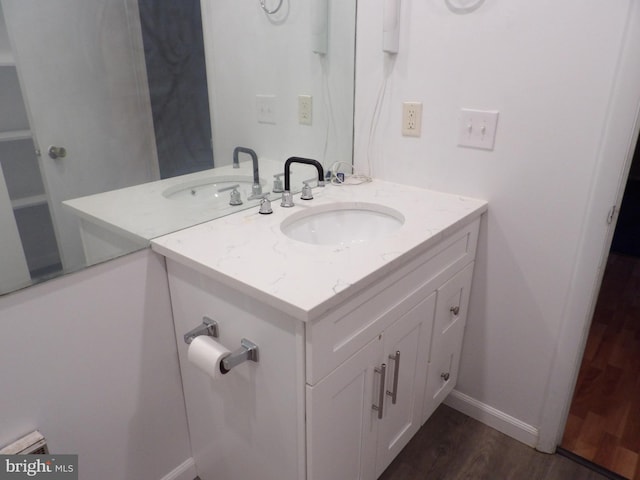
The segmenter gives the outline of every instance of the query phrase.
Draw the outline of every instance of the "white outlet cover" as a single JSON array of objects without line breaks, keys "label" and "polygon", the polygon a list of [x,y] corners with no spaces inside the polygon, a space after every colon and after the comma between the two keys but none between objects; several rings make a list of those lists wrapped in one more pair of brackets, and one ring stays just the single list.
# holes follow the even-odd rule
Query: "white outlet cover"
[{"label": "white outlet cover", "polygon": [[257,123],[276,124],[276,95],[256,95],[256,105]]},{"label": "white outlet cover", "polygon": [[495,145],[495,140],[499,111],[487,111],[467,109],[460,109],[459,137],[458,145],[461,146],[489,150],[493,150]]},{"label": "white outlet cover", "polygon": [[312,125],[312,95],[298,95],[298,120],[299,124],[306,125]]},{"label": "white outlet cover", "polygon": [[422,106],[422,102],[403,102],[402,107],[402,136],[421,137]]}]

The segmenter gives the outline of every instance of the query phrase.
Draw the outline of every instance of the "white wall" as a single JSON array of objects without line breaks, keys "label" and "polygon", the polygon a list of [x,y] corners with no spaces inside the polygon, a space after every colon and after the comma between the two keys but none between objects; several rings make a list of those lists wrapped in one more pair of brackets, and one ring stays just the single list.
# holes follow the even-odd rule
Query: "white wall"
[{"label": "white wall", "polygon": [[[572,295],[580,241],[590,213],[587,209],[598,165],[600,149],[631,2],[581,1],[487,0],[477,11],[464,15],[453,14],[442,0],[402,1],[400,52],[394,60],[381,52],[381,0],[362,3],[358,11],[355,165],[379,178],[488,199],[490,211],[483,225],[458,390],[479,407],[517,422],[532,435],[528,443],[536,444],[535,436],[543,421],[543,409],[564,407],[544,404],[568,299]],[[497,110],[501,112],[494,152],[457,147],[459,108]],[[422,138],[401,137],[400,128],[402,101],[424,102]],[[371,121],[379,90],[386,76],[386,91],[378,123]],[[600,229],[607,229],[604,217],[610,204],[605,206]],[[587,288],[580,292],[582,302],[588,301]],[[372,124],[375,136],[369,136]]]},{"label": "white wall", "polygon": [[[51,452],[79,454],[80,478],[100,480],[127,479],[193,478],[195,473],[190,462],[190,449],[164,261],[148,249],[80,272],[62,277],[0,298],[0,447],[38,428],[48,439]],[[189,472],[168,474],[181,466]]]},{"label": "white wall", "polygon": [[[268,16],[261,10],[259,2],[216,2],[214,9],[211,0],[202,0],[207,67],[212,117],[215,165],[231,164],[233,150],[237,145],[255,149],[259,156],[283,161],[290,156],[305,156],[317,159],[329,166],[337,160],[349,162],[352,156],[353,90],[344,86],[353,84],[354,68],[353,56],[354,44],[355,0],[329,0],[329,46],[327,55],[313,54],[311,40],[311,4],[309,0],[292,1],[284,0],[281,10],[276,15]],[[275,95],[276,124],[257,123],[256,95]],[[313,124],[309,126],[298,124],[298,98],[300,94],[313,96]],[[278,0],[266,0],[266,6],[272,10],[277,4]]]},{"label": "white wall", "polygon": [[[387,62],[389,78],[375,138],[370,141],[371,118],[383,77],[385,59],[380,48],[381,0],[369,0],[359,7],[356,124],[356,165],[363,169],[369,152],[376,177],[486,198],[491,207],[483,228],[458,391],[481,403],[537,429],[540,425],[559,332],[577,264],[578,252],[597,162],[630,1],[568,0],[564,2],[511,0],[487,0],[477,12],[462,16],[452,14],[441,0],[403,1],[401,52],[393,62]],[[79,453],[83,478],[160,478],[189,459],[189,448],[164,267],[154,254],[147,250],[0,298],[0,446],[37,427],[48,437],[53,452]],[[460,107],[498,109],[501,114],[495,151],[487,152],[456,147],[457,112]],[[424,102],[423,136],[418,139],[400,136],[400,103],[407,100]]]}]

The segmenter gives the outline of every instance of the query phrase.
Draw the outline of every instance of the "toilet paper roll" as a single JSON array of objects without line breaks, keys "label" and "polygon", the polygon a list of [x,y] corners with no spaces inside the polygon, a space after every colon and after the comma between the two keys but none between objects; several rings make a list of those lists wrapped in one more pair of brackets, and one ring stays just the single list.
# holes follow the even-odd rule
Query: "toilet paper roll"
[{"label": "toilet paper roll", "polygon": [[214,379],[220,378],[224,375],[220,369],[220,365],[223,358],[231,353],[229,350],[209,336],[201,335],[193,339],[188,348],[188,360],[207,374]]}]

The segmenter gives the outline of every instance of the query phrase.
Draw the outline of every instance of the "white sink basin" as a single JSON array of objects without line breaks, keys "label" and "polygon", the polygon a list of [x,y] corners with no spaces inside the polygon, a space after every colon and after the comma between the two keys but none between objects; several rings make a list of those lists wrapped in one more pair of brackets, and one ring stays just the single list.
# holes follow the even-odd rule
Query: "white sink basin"
[{"label": "white sink basin", "polygon": [[399,212],[391,208],[378,204],[354,202],[342,202],[313,207],[308,210],[295,213],[283,221],[281,225],[281,231],[288,237],[301,242],[318,245],[340,245],[361,243],[384,237],[399,229],[404,224],[404,216]]},{"label": "white sink basin", "polygon": [[[214,200],[218,198],[229,199],[230,191],[219,192],[220,189],[238,184],[241,186],[237,189],[241,192],[243,200],[246,200],[247,196],[251,194],[251,187],[253,183],[253,177],[250,175],[217,175],[219,176],[206,177],[181,183],[165,189],[162,193],[164,197],[172,200],[185,201],[195,201]],[[265,183],[261,178],[261,184]]]}]

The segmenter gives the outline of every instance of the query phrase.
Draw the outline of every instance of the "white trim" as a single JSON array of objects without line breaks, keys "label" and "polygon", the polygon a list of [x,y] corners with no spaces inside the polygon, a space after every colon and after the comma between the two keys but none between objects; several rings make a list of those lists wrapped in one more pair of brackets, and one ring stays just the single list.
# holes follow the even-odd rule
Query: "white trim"
[{"label": "white trim", "polygon": [[622,193],[630,167],[631,159],[638,135],[637,119],[640,108],[640,62],[638,58],[638,46],[640,42],[640,7],[637,2],[629,2],[629,14],[607,116],[599,153],[598,165],[590,187],[591,191],[583,223],[581,241],[578,246],[572,283],[568,293],[546,391],[539,429],[541,437],[536,448],[541,451],[551,453],[561,441],[586,340],[602,278],[603,270],[610,246],[615,224],[606,225],[606,217],[612,205],[620,205]]},{"label": "white trim", "polygon": [[197,475],[196,467],[193,458],[189,458],[184,462],[177,467],[162,478],[161,480],[193,480]]},{"label": "white trim", "polygon": [[30,130],[15,130],[17,131],[0,132],[0,142],[10,141],[23,140],[27,140],[32,138],[32,134]]},{"label": "white trim", "polygon": [[445,400],[444,403],[449,406],[488,426],[493,428],[518,441],[527,445],[535,448],[538,442],[539,433],[538,429],[519,420],[495,408],[481,402],[467,395],[454,389]]},{"label": "white trim", "polygon": [[47,204],[48,200],[46,194],[40,194],[22,198],[16,199],[11,201],[12,208],[15,210],[27,207],[31,207],[40,205]]}]

